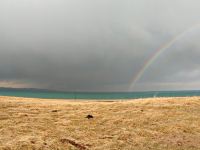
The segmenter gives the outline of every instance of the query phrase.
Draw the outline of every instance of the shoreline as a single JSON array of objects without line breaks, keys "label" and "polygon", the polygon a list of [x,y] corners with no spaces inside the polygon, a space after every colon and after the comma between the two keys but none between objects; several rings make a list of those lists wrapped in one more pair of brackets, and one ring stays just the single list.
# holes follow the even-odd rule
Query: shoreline
[{"label": "shoreline", "polygon": [[39,101],[47,101],[54,102],[58,101],[63,102],[127,102],[131,101],[152,100],[156,100],[161,99],[165,100],[170,99],[184,99],[199,98],[200,100],[200,96],[186,96],[170,97],[154,97],[140,98],[136,98],[128,99],[130,98],[126,99],[127,98],[121,99],[94,99],[96,98],[92,99],[70,99],[72,98],[68,99],[54,98],[38,98],[32,97],[10,96],[1,96],[0,94],[0,99],[5,98],[8,100],[12,99],[17,100],[29,100],[34,101],[32,100]]}]

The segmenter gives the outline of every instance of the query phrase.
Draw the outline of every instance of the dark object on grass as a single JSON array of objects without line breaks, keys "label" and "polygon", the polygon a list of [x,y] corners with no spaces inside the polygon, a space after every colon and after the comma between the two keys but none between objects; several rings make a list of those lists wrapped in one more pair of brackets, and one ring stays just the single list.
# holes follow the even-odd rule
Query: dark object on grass
[{"label": "dark object on grass", "polygon": [[90,119],[95,118],[91,115],[87,115],[86,118]]},{"label": "dark object on grass", "polygon": [[58,110],[52,110],[52,112],[58,112]]}]

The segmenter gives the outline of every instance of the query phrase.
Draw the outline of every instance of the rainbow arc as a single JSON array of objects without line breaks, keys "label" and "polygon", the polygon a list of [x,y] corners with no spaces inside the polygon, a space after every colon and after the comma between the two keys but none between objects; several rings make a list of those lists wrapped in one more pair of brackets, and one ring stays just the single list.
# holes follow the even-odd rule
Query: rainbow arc
[{"label": "rainbow arc", "polygon": [[200,23],[198,24],[196,24],[189,28],[185,30],[176,36],[174,37],[166,43],[162,45],[147,59],[144,63],[141,68],[136,75],[132,78],[131,83],[129,89],[130,90],[132,90],[137,82],[138,82],[145,72],[153,63],[158,57],[172,46],[178,41],[184,37],[189,33],[195,30],[196,29],[200,28]]}]

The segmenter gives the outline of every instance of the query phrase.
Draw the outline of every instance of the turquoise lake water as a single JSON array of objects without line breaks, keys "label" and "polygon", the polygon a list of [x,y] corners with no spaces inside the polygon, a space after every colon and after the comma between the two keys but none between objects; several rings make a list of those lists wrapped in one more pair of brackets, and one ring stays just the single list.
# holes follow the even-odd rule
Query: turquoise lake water
[{"label": "turquoise lake water", "polygon": [[200,96],[200,91],[159,91],[139,92],[108,92],[110,93],[104,92],[95,92],[97,93],[91,92],[57,92],[44,90],[26,89],[14,89],[0,88],[0,96],[12,96],[19,97],[38,98],[58,99],[133,99],[142,98],[161,97],[179,97],[196,96]]}]

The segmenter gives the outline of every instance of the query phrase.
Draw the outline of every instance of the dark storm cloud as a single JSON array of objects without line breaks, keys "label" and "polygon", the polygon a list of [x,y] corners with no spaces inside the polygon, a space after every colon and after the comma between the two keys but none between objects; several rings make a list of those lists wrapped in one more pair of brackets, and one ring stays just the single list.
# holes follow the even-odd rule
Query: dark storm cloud
[{"label": "dark storm cloud", "polygon": [[[131,80],[135,76],[149,56],[161,45],[189,27],[199,22],[200,14],[199,8],[200,4],[197,0],[190,1],[186,0],[161,1],[157,0],[150,1],[144,0],[128,0],[124,1],[108,0],[95,1],[91,0],[81,1],[83,0],[50,0],[46,1],[42,0],[1,0],[0,5],[0,79],[3,86],[7,82],[13,82],[13,86],[18,86],[17,84],[31,87],[75,91],[73,90],[94,91],[125,91],[129,90]],[[133,90],[172,89],[181,88],[182,82],[190,84],[189,88],[197,88],[198,85],[193,86],[194,80],[200,82],[198,75],[200,76],[198,55],[200,57],[198,40],[200,36],[200,30],[195,30],[196,35],[190,34],[189,38],[185,38],[180,42],[173,46],[157,59],[145,72]]]}]

